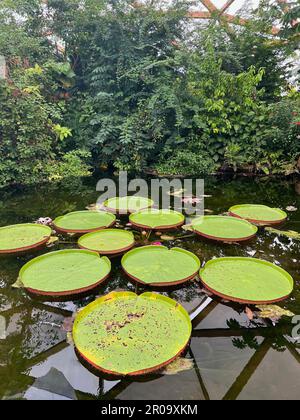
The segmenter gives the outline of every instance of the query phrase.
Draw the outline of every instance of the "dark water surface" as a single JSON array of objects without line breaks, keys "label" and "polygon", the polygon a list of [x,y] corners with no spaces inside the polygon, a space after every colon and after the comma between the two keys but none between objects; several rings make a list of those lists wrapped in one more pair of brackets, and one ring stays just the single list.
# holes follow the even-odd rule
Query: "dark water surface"
[{"label": "dark water surface", "polygon": [[[157,375],[137,381],[124,380],[120,381],[99,377],[87,370],[78,360],[71,345],[66,342],[66,331],[61,327],[64,319],[71,316],[72,312],[93,300],[95,295],[75,302],[51,303],[33,301],[23,290],[11,288],[22,265],[35,256],[36,254],[19,257],[0,257],[0,322],[6,326],[6,338],[0,336],[0,398],[5,399],[115,399],[169,399],[173,400],[226,399],[300,399],[300,346],[291,338],[292,324],[288,319],[281,320],[276,326],[262,320],[250,321],[245,314],[243,306],[226,303],[214,298],[212,300],[202,293],[198,283],[192,282],[167,294],[178,301],[191,313],[193,320],[193,330],[191,344],[186,356],[193,360],[193,369],[172,375]],[[55,217],[68,212],[83,209],[97,199],[94,179],[74,186],[46,186],[24,191],[2,192],[0,199],[0,226],[24,222],[31,222],[40,217]],[[300,183],[289,181],[241,179],[225,179],[208,178],[205,193],[212,196],[205,201],[205,208],[217,214],[227,211],[231,205],[246,203],[258,203],[283,208],[294,205],[299,210],[289,214],[289,220],[284,229],[300,231]],[[295,280],[295,289],[293,295],[280,305],[300,316],[300,242],[266,233],[262,228],[257,238],[244,245],[217,244],[194,238],[187,238],[170,243],[194,252],[204,263],[214,257],[227,256],[252,256],[255,250],[255,256],[275,263],[288,270]],[[121,273],[120,260],[116,259],[113,263],[113,271],[109,281],[94,293],[101,295],[117,289],[135,290],[135,286]],[[51,249],[70,247],[72,244],[61,244]]]}]

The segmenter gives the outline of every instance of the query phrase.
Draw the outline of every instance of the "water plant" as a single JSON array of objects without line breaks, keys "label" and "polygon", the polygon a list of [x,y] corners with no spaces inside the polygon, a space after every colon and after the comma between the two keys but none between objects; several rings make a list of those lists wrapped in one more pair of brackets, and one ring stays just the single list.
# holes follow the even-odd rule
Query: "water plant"
[{"label": "water plant", "polygon": [[51,236],[52,231],[50,227],[38,224],[32,224],[21,224],[8,226],[0,228],[0,254],[11,254],[23,252],[31,250],[36,249],[46,244],[49,240]]},{"label": "water plant", "polygon": [[77,314],[73,328],[73,340],[79,355],[95,368],[110,374],[126,376],[132,376],[154,372],[169,364],[179,356],[188,344],[192,329],[190,318],[184,308],[175,301],[165,296],[153,293],[145,293],[139,296],[131,292],[113,292],[108,295],[101,297],[86,307]]},{"label": "water plant", "polygon": [[287,218],[287,213],[280,209],[268,207],[269,206],[254,204],[244,204],[231,207],[229,210],[230,215],[241,218],[260,225],[274,225],[283,223]]},{"label": "water plant", "polygon": [[175,248],[169,249],[163,246],[154,246],[146,246],[132,250],[125,254],[122,259],[122,267],[129,277],[138,282],[144,284],[157,287],[174,285],[183,283],[195,278],[200,268],[200,262],[197,256],[192,253],[181,248]]},{"label": "water plant", "polygon": [[125,252],[129,250],[133,247],[135,243],[135,239],[133,233],[129,231],[125,230],[117,229],[105,229],[100,231],[89,233],[83,236],[78,240],[78,244],[81,249],[86,249],[100,253],[102,255],[118,255]]},{"label": "water plant", "polygon": [[111,263],[107,257],[101,257],[96,253],[91,251],[71,249],[72,250],[64,250],[48,253],[38,257],[30,261],[22,267],[19,275],[19,279],[25,289],[31,293],[43,296],[70,296],[85,292],[94,288],[104,281],[108,276],[111,270]]},{"label": "water plant", "polygon": [[102,211],[87,211],[80,211],[69,213],[63,216],[56,218],[53,223],[55,230],[61,233],[86,233],[113,226],[117,218],[112,214],[108,212]]},{"label": "water plant", "polygon": [[239,242],[248,240],[252,238],[257,234],[258,228],[245,220],[239,219],[233,217],[223,216],[203,216],[194,220],[193,220],[190,226],[193,231],[199,235],[206,238],[215,240],[219,241],[230,242]]},{"label": "water plant", "polygon": [[178,228],[184,224],[185,219],[184,215],[174,210],[169,210],[147,209],[131,214],[129,219],[133,226],[144,229],[166,230]]},{"label": "water plant", "polygon": [[104,207],[109,211],[116,213],[124,214],[133,213],[146,208],[152,207],[154,204],[153,200],[144,197],[132,196],[126,196],[122,197],[117,197],[111,198],[107,200],[103,203]]},{"label": "water plant", "polygon": [[254,304],[265,304],[277,302],[285,299],[292,293],[294,285],[293,278],[283,269],[269,262],[253,258],[235,257],[229,257],[225,258],[219,258],[208,262],[200,271],[200,278],[206,288],[214,294],[228,300],[241,303]]}]

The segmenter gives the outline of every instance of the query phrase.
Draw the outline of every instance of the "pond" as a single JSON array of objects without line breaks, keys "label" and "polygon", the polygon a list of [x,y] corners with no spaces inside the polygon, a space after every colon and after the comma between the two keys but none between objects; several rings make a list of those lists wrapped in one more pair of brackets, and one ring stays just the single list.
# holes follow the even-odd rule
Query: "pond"
[{"label": "pond", "polygon": [[[122,272],[119,259],[113,259],[113,270],[109,279],[92,295],[78,301],[53,303],[32,300],[23,290],[10,287],[17,279],[20,268],[37,254],[15,257],[0,257],[0,322],[6,327],[6,337],[0,337],[0,399],[98,399],[141,400],[270,399],[299,399],[300,379],[300,346],[292,337],[293,326],[290,319],[284,318],[276,324],[259,319],[252,321],[244,314],[245,306],[228,303],[214,297],[210,298],[201,289],[198,282],[190,282],[167,293],[172,298],[181,303],[190,314],[193,321],[193,330],[190,346],[185,357],[192,361],[190,369],[167,375],[154,375],[138,380],[118,380],[96,375],[79,362],[72,346],[67,339],[66,325],[73,312],[93,301],[95,297],[116,290],[137,290]],[[52,185],[29,189],[2,192],[0,204],[0,226],[34,221],[40,217],[56,217],[71,211],[82,210],[97,200],[96,181],[91,179],[62,187]],[[300,231],[300,183],[296,181],[238,178],[239,179],[207,178],[205,182],[205,193],[211,197],[205,199],[205,208],[216,214],[223,213],[236,204],[257,203],[283,208],[293,206],[299,210],[289,213],[289,219],[283,230]],[[288,271],[295,278],[295,288],[291,297],[279,305],[300,316],[300,242],[260,230],[257,237],[244,244],[224,244],[210,242],[197,237],[189,237],[172,241],[170,245],[182,247],[196,254],[203,264],[214,257],[233,256],[253,256],[273,262]],[[70,243],[60,243],[51,250],[76,247]],[[50,251],[44,249],[40,254]]]}]

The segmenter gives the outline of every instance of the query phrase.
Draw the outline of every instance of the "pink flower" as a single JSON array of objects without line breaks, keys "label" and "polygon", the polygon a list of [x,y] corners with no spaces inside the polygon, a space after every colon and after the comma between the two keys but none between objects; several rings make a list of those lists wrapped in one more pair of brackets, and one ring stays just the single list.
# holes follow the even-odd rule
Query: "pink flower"
[{"label": "pink flower", "polygon": [[186,204],[199,204],[201,201],[201,199],[196,197],[186,197],[182,199],[182,202]]},{"label": "pink flower", "polygon": [[38,224],[46,225],[47,226],[51,224],[52,224],[52,219],[48,217],[44,217],[46,218],[40,218],[35,222]]},{"label": "pink flower", "polygon": [[154,242],[150,245],[157,246],[162,246],[162,243],[160,242]]}]

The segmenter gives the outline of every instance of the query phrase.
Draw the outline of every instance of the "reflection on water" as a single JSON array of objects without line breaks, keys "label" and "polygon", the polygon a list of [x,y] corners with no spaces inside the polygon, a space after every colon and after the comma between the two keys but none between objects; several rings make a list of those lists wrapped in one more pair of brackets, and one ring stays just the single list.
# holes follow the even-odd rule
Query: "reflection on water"
[{"label": "reflection on water", "polygon": [[[198,283],[193,282],[166,293],[185,307],[193,318],[193,330],[191,344],[186,356],[193,360],[194,368],[174,375],[156,375],[135,381],[127,380],[118,381],[96,376],[79,362],[72,346],[67,343],[62,324],[65,317],[94,299],[95,295],[75,302],[55,303],[33,301],[21,290],[15,290],[10,287],[16,280],[19,270],[33,255],[0,258],[0,314],[6,325],[6,338],[0,335],[0,397],[4,399],[136,399],[177,399],[299,399],[300,379],[299,371],[300,348],[291,337],[292,325],[289,320],[281,320],[276,326],[261,320],[249,321],[242,306],[227,303],[203,294]],[[174,241],[171,245],[181,246],[197,254],[203,264],[213,257],[230,256],[253,256],[267,260],[279,265],[291,273],[296,282],[295,292],[282,306],[300,316],[300,273],[299,258],[300,242],[260,231],[258,237],[247,244],[217,244],[192,237]],[[91,180],[84,184],[74,185],[70,188],[45,187],[34,190],[2,193],[0,204],[0,225],[29,222],[45,216],[54,217],[67,212],[84,209],[87,205],[96,201],[95,181]],[[232,204],[259,203],[284,208],[288,206],[298,207],[299,211],[292,213],[284,229],[300,231],[300,184],[275,180],[223,180],[210,178],[206,180],[206,194],[211,195],[205,202],[205,208],[217,214],[225,212]],[[117,258],[114,262],[111,278],[94,293],[100,295],[119,289],[135,291],[135,287],[120,271],[120,262]],[[63,244],[61,248],[72,244]]]}]

